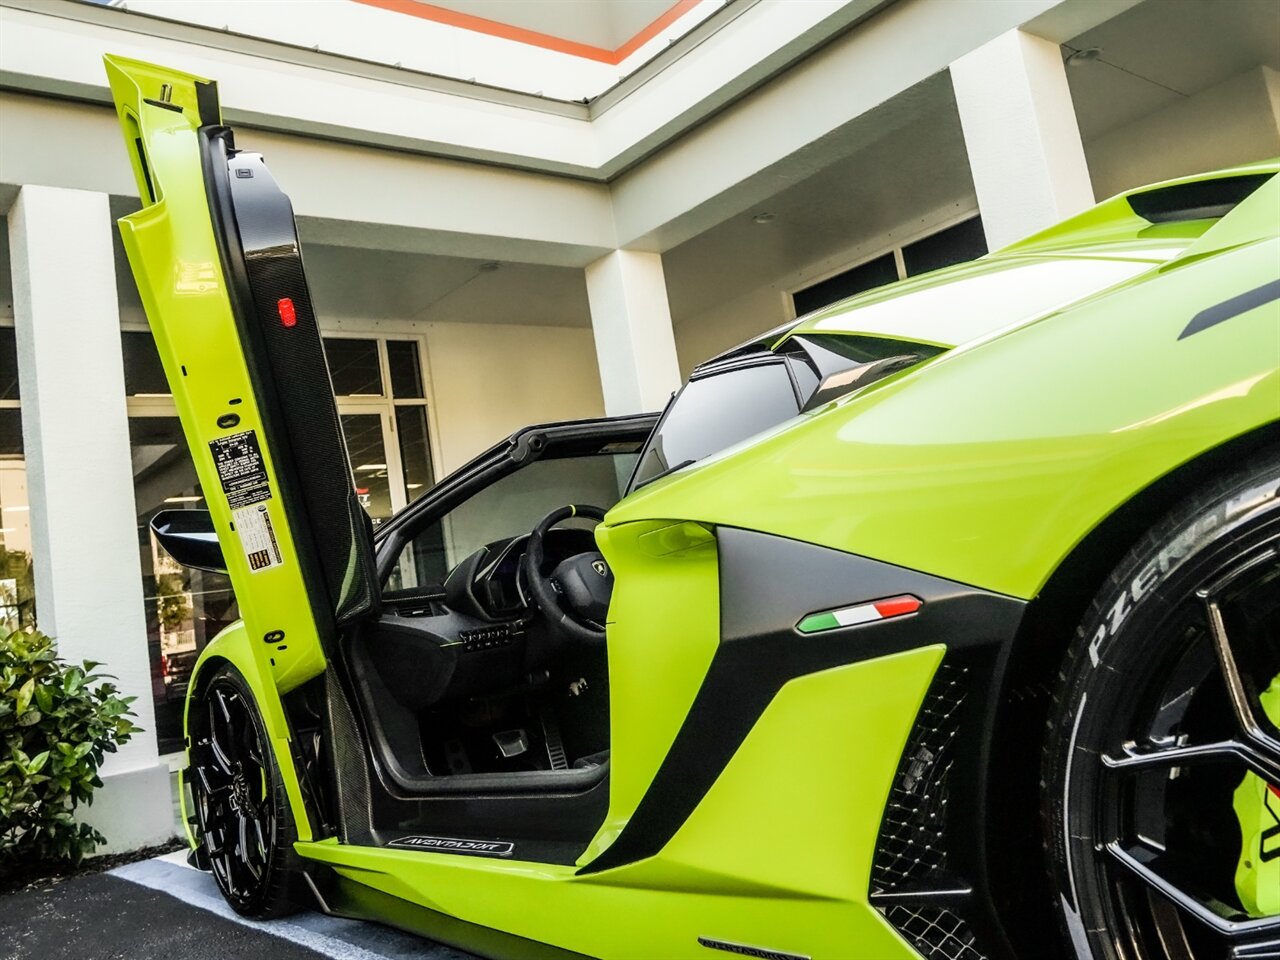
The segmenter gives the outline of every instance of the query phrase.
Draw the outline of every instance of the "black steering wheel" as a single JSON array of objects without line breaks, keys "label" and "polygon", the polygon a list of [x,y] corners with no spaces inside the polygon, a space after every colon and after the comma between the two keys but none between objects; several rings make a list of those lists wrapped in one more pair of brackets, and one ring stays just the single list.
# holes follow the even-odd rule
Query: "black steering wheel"
[{"label": "black steering wheel", "polygon": [[544,542],[548,532],[563,521],[576,517],[601,521],[606,513],[602,508],[588,505],[569,505],[553,511],[541,520],[530,534],[524,561],[526,580],[535,603],[557,631],[575,641],[592,645],[603,645],[606,636],[605,622],[614,580],[612,572],[598,551],[588,551],[565,559],[547,576],[541,570],[545,559]]}]

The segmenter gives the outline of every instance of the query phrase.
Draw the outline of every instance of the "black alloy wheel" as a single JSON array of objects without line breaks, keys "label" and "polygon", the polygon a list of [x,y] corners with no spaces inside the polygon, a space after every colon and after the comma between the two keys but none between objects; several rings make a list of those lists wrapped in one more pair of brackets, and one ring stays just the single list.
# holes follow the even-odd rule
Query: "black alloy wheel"
[{"label": "black alloy wheel", "polygon": [[1236,871],[1261,870],[1274,894],[1280,855],[1280,821],[1260,835],[1243,832],[1232,801],[1244,783],[1261,800],[1260,821],[1280,812],[1280,732],[1275,702],[1268,717],[1261,695],[1280,678],[1280,456],[1274,452],[1195,495],[1147,535],[1114,572],[1090,608],[1068,654],[1051,711],[1043,777],[1045,839],[1060,898],[1057,906],[1071,956],[1096,960],[1189,960],[1280,958],[1280,915],[1249,904],[1236,886]]},{"label": "black alloy wheel", "polygon": [[287,800],[258,708],[243,677],[228,664],[215,673],[191,707],[193,744],[189,779],[194,803],[198,841],[202,844],[218,887],[229,904],[240,914],[257,918],[281,917],[297,909],[298,856],[292,848],[297,836]]}]

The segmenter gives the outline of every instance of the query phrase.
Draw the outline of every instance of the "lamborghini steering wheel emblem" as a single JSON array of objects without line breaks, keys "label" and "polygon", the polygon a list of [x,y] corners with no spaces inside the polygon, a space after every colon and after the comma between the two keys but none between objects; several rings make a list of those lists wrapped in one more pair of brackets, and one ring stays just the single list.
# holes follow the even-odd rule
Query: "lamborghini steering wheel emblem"
[{"label": "lamborghini steering wheel emblem", "polygon": [[592,561],[592,567],[596,573],[602,577],[606,576],[608,573],[608,568],[604,561],[599,559]]}]

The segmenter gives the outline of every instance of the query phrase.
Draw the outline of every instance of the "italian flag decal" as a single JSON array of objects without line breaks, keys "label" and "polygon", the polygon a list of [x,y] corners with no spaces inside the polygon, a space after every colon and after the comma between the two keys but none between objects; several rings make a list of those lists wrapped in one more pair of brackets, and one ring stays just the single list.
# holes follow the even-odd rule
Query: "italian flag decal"
[{"label": "italian flag decal", "polygon": [[914,596],[903,595],[872,602],[811,614],[801,620],[797,626],[798,631],[805,634],[875,622],[914,613],[922,606],[922,601]]}]

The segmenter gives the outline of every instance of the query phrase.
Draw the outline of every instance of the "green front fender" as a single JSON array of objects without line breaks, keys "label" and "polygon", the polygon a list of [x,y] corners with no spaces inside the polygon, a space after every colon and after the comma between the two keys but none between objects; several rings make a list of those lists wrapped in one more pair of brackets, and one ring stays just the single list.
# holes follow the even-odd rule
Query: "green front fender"
[{"label": "green front fender", "polygon": [[[188,752],[193,742],[191,729],[192,709],[204,709],[200,692],[220,667],[228,664],[240,673],[253,693],[288,799],[300,842],[312,840],[314,836],[292,750],[292,737],[279,691],[274,680],[268,647],[253,643],[243,621],[238,621],[219,633],[202,651],[193,670],[184,713],[184,734]],[[188,809],[184,770],[179,775],[179,793],[184,824],[189,845],[194,848],[198,845],[189,822],[193,812]]]}]

